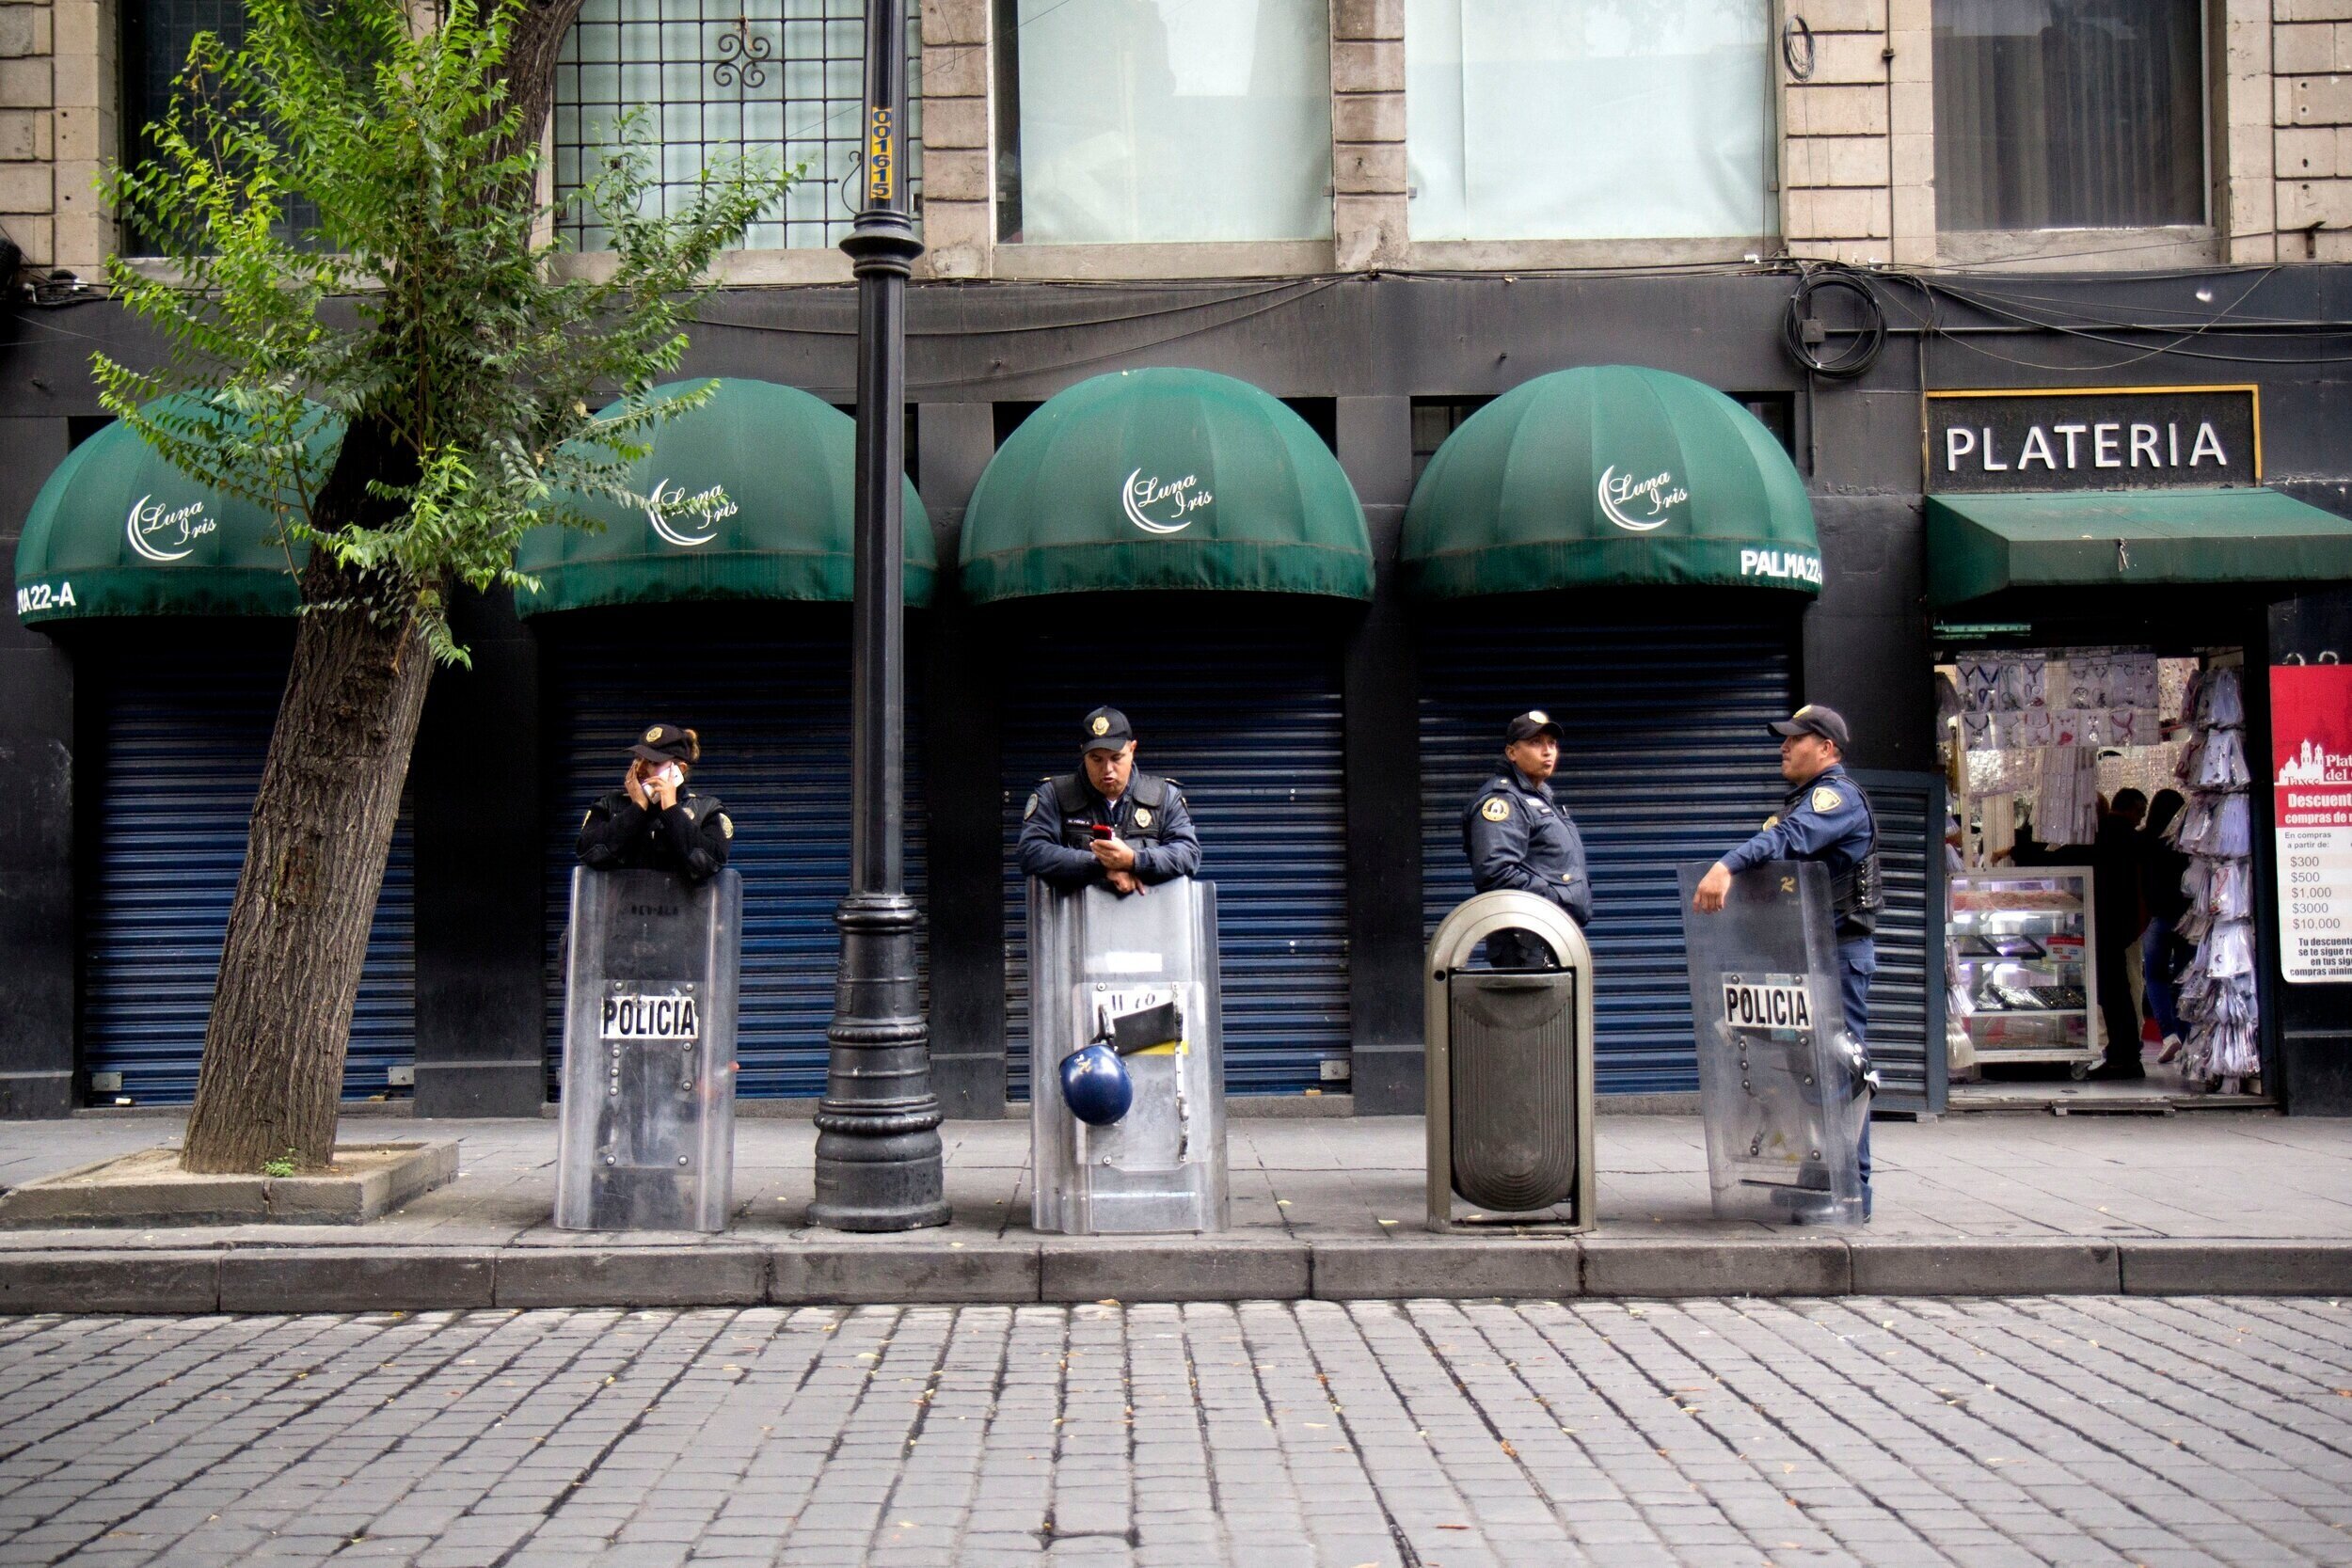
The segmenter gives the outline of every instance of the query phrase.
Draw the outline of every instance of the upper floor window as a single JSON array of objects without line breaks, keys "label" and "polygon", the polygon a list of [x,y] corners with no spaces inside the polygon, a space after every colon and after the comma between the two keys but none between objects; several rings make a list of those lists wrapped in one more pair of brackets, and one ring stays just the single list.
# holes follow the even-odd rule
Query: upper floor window
[{"label": "upper floor window", "polygon": [[[552,128],[559,234],[584,251],[607,247],[611,236],[567,197],[580,188],[619,143],[624,114],[641,111],[654,143],[656,183],[647,195],[647,214],[674,214],[691,201],[703,169],[739,153],[803,171],[783,202],[749,227],[742,245],[753,250],[832,246],[847,234],[853,220],[863,103],[864,0],[587,0],[558,57]],[[905,149],[909,188],[920,204],[919,31],[910,15],[909,122]]]},{"label": "upper floor window", "polygon": [[2201,225],[2207,217],[2203,23],[2201,0],[1933,0],[1933,48],[1936,197],[1939,229],[1949,231]]},{"label": "upper floor window", "polygon": [[1328,0],[996,0],[998,238],[1009,243],[1109,243],[1313,240],[1332,234]]},{"label": "upper floor window", "polygon": [[[232,51],[243,43],[247,28],[243,0],[123,0],[120,18],[122,121],[127,162],[135,166],[152,157],[155,147],[147,128],[167,118],[178,94],[174,83],[186,65],[189,50],[199,33],[213,32]],[[139,231],[135,214],[126,214],[120,247],[124,255],[153,255],[161,249],[158,237]],[[317,223],[316,206],[306,199],[287,202],[283,230],[297,234]]]},{"label": "upper floor window", "polygon": [[1408,0],[1405,8],[1411,234],[1417,240],[1631,239],[1763,236],[1778,228],[1770,175],[1774,156],[1768,0]]}]

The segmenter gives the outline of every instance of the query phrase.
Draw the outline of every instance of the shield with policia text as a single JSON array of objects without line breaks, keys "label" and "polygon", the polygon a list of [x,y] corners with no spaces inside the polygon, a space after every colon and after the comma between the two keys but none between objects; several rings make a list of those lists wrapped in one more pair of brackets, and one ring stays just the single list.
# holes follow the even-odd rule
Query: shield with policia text
[{"label": "shield with policia text", "polygon": [[1709,866],[1686,863],[1679,870],[1713,1210],[1717,1216],[1776,1223],[1862,1224],[1864,1217],[1857,1148],[1869,1103],[1860,1052],[1844,1033],[1827,874],[1817,863],[1772,862],[1735,877],[1724,910],[1702,913],[1692,907],[1693,893]]}]

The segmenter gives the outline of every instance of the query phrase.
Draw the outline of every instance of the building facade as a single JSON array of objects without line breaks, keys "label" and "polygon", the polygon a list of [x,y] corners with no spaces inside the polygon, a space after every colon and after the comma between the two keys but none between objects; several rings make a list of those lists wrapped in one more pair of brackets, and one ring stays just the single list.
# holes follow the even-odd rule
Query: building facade
[{"label": "building facade", "polygon": [[[1593,847],[1602,1090],[1676,1096],[1695,1084],[1671,866],[1715,854],[1779,803],[1766,720],[1804,700],[1841,707],[1900,864],[1879,1012],[1902,1105],[1945,1103],[1944,819],[1972,790],[1936,677],[1974,654],[2122,647],[2244,673],[2249,759],[2271,735],[2265,674],[2352,645],[2352,594],[2325,524],[2240,521],[2243,494],[2351,514],[2344,364],[2352,318],[2352,0],[2073,5],[2039,0],[1695,0],[1549,8],[1474,0],[935,0],[916,23],[921,259],[909,306],[910,474],[930,528],[928,601],[913,613],[910,840],[940,1088],[953,1114],[993,1115],[1027,1091],[1019,899],[1007,867],[1019,808],[1087,707],[1115,702],[1191,793],[1222,896],[1230,1087],[1365,1112],[1419,1108],[1422,942],[1469,883],[1456,825],[1513,713],[1542,705],[1569,728],[1561,790]],[[372,947],[348,1090],[440,1114],[527,1114],[549,1093],[555,947],[569,827],[639,727],[670,718],[706,732],[706,780],[745,827],[745,1095],[793,1102],[818,1092],[848,823],[846,611],[750,568],[460,611],[474,667],[436,678]],[[21,596],[0,641],[0,752],[24,783],[0,816],[0,923],[15,1005],[0,1022],[0,1101],[14,1115],[184,1099],[288,630],[272,613],[51,613]],[[811,172],[725,266],[685,370],[850,402],[855,315],[840,238],[857,98],[856,0],[772,0],[766,8],[590,0],[560,68],[547,178],[558,198],[636,108],[688,176],[719,150],[769,151]],[[1819,581],[1777,564],[1627,571],[1578,562],[1447,591],[1411,536],[1472,525],[1431,461],[1493,401],[1558,372],[1613,365],[1661,372],[1727,394],[1753,471],[1797,475]],[[140,354],[139,329],[86,281],[137,245],[89,195],[101,161],[132,152],[191,30],[219,21],[190,0],[56,0],[0,10],[0,221],[36,277],[9,332],[0,522],[24,590],[47,581],[15,534],[68,456],[104,435],[87,356]],[[1076,532],[1078,569],[1005,592],[972,531],[998,527],[1040,562],[1053,525],[1125,495],[1180,523],[1186,477],[1123,449],[1195,416],[1102,415],[1094,461],[983,520],[993,465],[1079,419],[1066,396],[1104,376],[1175,370],[1236,383],[1219,515],[1292,521],[1300,550],[1346,533],[1348,506],[1279,499],[1330,467],[1356,510],[1362,586],[1223,559],[1182,581],[1125,568],[1127,542]],[[2264,1089],[2295,1112],[2352,1108],[2352,985],[2287,977],[2285,889],[2261,788],[2252,791]],[[1990,495],[2142,497],[2082,531],[2097,558],[2050,563]],[[730,552],[782,551],[758,516],[811,445],[739,451]],[[2064,442],[2024,483],[1984,470],[2035,427]],[[1972,528],[2008,546],[1994,576],[1963,581],[1958,540]],[[2156,546],[2181,506],[2214,549],[2172,562]],[[558,232],[593,268],[599,236],[559,218]],[[2187,420],[2185,454],[2135,439]],[[1948,396],[2002,392],[2002,423]]]}]

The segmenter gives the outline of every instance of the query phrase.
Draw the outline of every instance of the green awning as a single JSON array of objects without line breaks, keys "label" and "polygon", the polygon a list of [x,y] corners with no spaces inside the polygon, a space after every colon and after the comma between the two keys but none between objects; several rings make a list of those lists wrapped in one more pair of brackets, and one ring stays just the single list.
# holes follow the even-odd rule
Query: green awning
[{"label": "green awning", "polygon": [[1375,572],[1362,507],[1330,450],[1304,420],[1268,393],[1233,378],[1196,370],[1151,369],[1104,374],[1066,389],[1037,409],[1003,445],[984,472],[964,516],[961,573],[965,591],[976,602],[1097,590],[1235,590],[1370,598]]},{"label": "green awning", "polygon": [[[526,615],[602,606],[717,600],[849,601],[852,598],[854,420],[805,391],[763,381],[723,378],[707,403],[650,429],[648,455],[629,468],[628,487],[658,504],[631,510],[600,499],[579,502],[580,512],[605,524],[601,532],[551,525],[531,531],[518,551],[518,568],[542,583],[538,594],[518,594],[517,610]],[[910,483],[904,488],[906,603],[928,605],[934,590],[936,558],[927,514]],[[673,395],[706,385],[698,381],[654,388],[654,396]]]},{"label": "green awning", "polygon": [[[27,515],[16,554],[17,608],[26,625],[77,618],[154,615],[215,616],[285,616],[299,608],[299,589],[278,519],[268,508],[225,496],[182,472],[127,424],[116,421],[77,446],[49,477]],[[310,445],[321,451],[340,441],[342,426],[322,410]],[[193,414],[206,405],[188,393],[148,405],[150,413],[178,408]]]},{"label": "green awning", "polygon": [[1939,609],[2006,590],[2120,585],[2182,585],[2352,579],[2352,522],[2265,487],[2222,489],[1931,496],[1927,504],[1929,597]]},{"label": "green awning", "polygon": [[1643,367],[1600,366],[1553,372],[1521,385],[1474,413],[1439,447],[1415,488],[1400,551],[1410,586],[1427,595],[1450,597],[1594,587],[1731,585],[1820,593],[1821,562],[1814,517],[1803,480],[1779,442],[1753,415],[1724,394],[1687,377]]}]

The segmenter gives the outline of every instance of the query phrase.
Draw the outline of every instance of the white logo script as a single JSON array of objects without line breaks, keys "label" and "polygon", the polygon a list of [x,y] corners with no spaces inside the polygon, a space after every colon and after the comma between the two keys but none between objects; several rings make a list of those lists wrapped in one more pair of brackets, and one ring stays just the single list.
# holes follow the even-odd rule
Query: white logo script
[{"label": "white logo script", "polygon": [[2329,752],[2308,737],[2302,741],[2298,752],[2280,765],[2275,781],[2280,784],[2328,784],[2352,783],[2352,753]]},{"label": "white logo script", "polygon": [[[739,508],[721,485],[714,485],[690,496],[665,479],[660,480],[647,496],[646,515],[653,530],[662,540],[680,547],[693,547],[712,541],[718,521],[737,514]],[[692,534],[679,531],[678,523],[683,520],[687,528],[700,531]]]},{"label": "white logo script", "polygon": [[[1687,491],[1677,486],[1670,470],[1645,481],[1637,481],[1629,475],[1619,477],[1613,465],[1601,474],[1597,489],[1597,499],[1603,513],[1614,525],[1632,532],[1651,531],[1670,520],[1668,509],[1690,499]],[[1638,498],[1647,502],[1647,515],[1637,518],[1627,515],[1624,507]]]},{"label": "white logo script", "polygon": [[1143,531],[1163,535],[1180,532],[1194,521],[1190,514],[1213,501],[1213,494],[1199,488],[1199,480],[1194,474],[1163,483],[1156,475],[1146,478],[1139,467],[1129,475],[1122,487],[1121,503],[1128,519]]},{"label": "white logo script", "polygon": [[151,494],[142,496],[131,508],[126,522],[126,536],[133,550],[143,559],[161,563],[182,560],[192,552],[194,540],[215,531],[217,522],[204,515],[204,502],[199,501],[170,510],[163,503],[151,503]]}]

